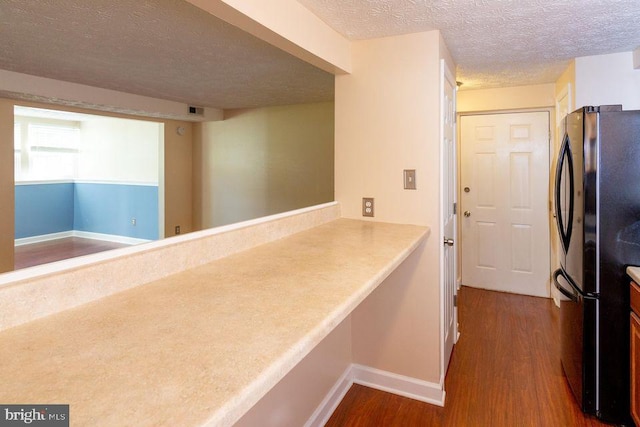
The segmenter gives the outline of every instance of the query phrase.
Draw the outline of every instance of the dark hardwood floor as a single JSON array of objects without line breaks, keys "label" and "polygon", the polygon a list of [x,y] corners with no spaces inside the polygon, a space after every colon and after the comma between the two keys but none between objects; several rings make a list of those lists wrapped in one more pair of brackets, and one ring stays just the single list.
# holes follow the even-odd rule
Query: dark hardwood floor
[{"label": "dark hardwood floor", "polygon": [[130,245],[99,240],[74,237],[69,237],[48,241],[18,246],[15,249],[15,259],[14,261],[15,269],[19,269],[47,263],[110,250]]},{"label": "dark hardwood floor", "polygon": [[593,417],[585,416],[579,409],[564,378],[559,358],[559,311],[553,305],[552,300],[462,287],[459,297],[459,312],[461,336],[454,349],[445,383],[446,399],[444,408],[356,385],[351,388],[326,425],[328,427],[347,426],[360,427],[403,426],[471,426],[475,427],[528,426],[536,427],[607,426]]}]

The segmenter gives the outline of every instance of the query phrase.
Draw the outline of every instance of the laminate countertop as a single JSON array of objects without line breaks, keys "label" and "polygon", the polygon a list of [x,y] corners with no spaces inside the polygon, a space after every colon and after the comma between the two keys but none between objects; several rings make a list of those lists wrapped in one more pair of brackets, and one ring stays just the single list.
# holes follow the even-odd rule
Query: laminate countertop
[{"label": "laminate countertop", "polygon": [[0,332],[0,401],[4,404],[70,404],[71,426],[203,426],[231,426],[362,302],[430,233],[427,227],[339,219],[334,221],[90,303]]},{"label": "laminate countertop", "polygon": [[635,282],[640,284],[640,267],[634,266],[628,266],[626,270],[627,273]]}]

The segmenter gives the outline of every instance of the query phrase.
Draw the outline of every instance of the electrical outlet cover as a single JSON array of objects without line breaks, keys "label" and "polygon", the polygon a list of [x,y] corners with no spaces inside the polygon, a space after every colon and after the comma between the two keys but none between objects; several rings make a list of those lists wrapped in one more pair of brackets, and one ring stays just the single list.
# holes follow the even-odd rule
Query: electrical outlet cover
[{"label": "electrical outlet cover", "polygon": [[362,215],[366,217],[374,217],[374,198],[363,198],[362,201]]}]

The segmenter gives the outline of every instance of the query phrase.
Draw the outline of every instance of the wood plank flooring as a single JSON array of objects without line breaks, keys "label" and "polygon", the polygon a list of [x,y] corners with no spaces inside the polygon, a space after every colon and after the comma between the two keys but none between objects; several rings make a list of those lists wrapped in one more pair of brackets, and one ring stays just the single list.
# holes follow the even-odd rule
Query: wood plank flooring
[{"label": "wood plank flooring", "polygon": [[562,372],[559,353],[559,311],[553,305],[552,300],[462,287],[458,300],[461,336],[454,350],[445,382],[446,400],[444,408],[356,385],[351,388],[326,425],[328,427],[350,427],[413,426],[534,427],[607,426],[593,417],[586,416],[579,410]]},{"label": "wood plank flooring", "polygon": [[14,261],[15,269],[19,269],[52,262],[105,251],[128,246],[127,244],[117,243],[99,240],[74,237],[70,237],[48,241],[18,246],[15,247],[15,259]]}]

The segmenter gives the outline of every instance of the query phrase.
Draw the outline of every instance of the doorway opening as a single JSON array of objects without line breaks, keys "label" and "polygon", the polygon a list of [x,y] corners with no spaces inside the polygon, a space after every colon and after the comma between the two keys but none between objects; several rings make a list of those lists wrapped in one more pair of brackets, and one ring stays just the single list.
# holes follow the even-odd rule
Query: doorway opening
[{"label": "doorway opening", "polygon": [[461,268],[462,284],[466,286],[549,298],[550,294],[549,191],[549,112],[545,111],[464,115],[460,119],[460,196]]},{"label": "doorway opening", "polygon": [[119,118],[57,110],[14,106],[15,268],[22,268],[163,238],[162,216],[163,184],[163,141],[164,125],[157,122]]}]

